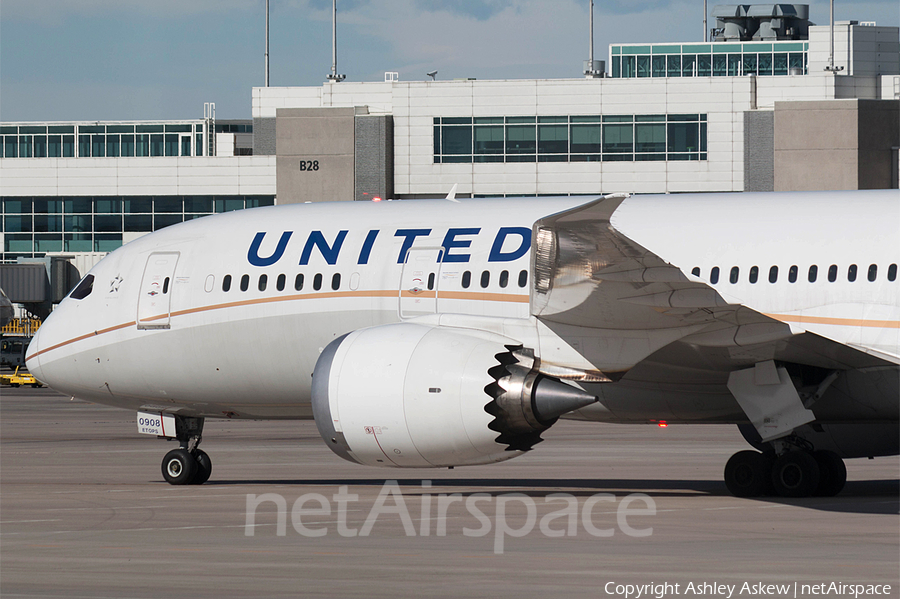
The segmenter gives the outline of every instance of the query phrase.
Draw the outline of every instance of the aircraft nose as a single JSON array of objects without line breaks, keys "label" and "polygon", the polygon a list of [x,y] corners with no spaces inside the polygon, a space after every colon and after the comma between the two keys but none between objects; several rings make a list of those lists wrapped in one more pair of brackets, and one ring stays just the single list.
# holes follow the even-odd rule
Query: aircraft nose
[{"label": "aircraft nose", "polygon": [[35,376],[40,381],[46,384],[43,375],[40,363],[41,331],[45,325],[42,325],[35,334],[30,342],[26,356],[26,366],[29,372]]}]

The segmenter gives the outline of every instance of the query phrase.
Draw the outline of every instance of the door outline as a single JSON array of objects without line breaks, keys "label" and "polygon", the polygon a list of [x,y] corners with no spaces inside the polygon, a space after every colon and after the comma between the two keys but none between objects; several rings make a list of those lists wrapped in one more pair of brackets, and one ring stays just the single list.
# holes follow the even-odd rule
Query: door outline
[{"label": "door outline", "polygon": [[[419,316],[438,313],[439,286],[442,264],[441,260],[444,249],[440,247],[428,247],[414,247],[409,249],[405,258],[401,272],[398,300],[398,312],[401,320],[405,320]],[[428,281],[429,275],[434,275],[434,289],[428,289]]]},{"label": "door outline", "polygon": [[148,256],[142,277],[137,305],[136,324],[138,330],[170,329],[171,301],[174,285],[176,267],[181,253],[174,250],[168,252],[153,252]]}]

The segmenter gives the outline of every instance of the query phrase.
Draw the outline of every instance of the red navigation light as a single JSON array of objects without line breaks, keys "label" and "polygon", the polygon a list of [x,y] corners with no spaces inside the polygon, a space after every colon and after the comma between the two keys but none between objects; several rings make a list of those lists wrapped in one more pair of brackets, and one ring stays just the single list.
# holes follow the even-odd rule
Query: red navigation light
[{"label": "red navigation light", "polygon": [[658,425],[660,428],[665,428],[668,426],[666,421],[660,421],[659,420]]},{"label": "red navigation light", "polygon": [[371,201],[375,202],[379,202],[382,201],[382,198],[376,196],[374,197],[373,197]]}]

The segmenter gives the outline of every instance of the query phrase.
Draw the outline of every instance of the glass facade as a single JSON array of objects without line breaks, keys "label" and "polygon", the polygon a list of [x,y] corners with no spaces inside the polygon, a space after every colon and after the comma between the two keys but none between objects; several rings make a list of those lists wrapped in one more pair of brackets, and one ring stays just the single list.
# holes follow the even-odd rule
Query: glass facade
[{"label": "glass facade", "polygon": [[736,43],[728,42],[680,44],[624,45],[610,45],[611,76],[615,78],[705,77],[712,76],[741,76],[745,75],[776,76],[795,74],[807,74],[809,41],[776,41]]},{"label": "glass facade", "polygon": [[121,246],[125,232],[150,232],[174,224],[212,214],[274,204],[274,195],[207,195],[203,196],[126,196],[2,197],[2,220],[3,246],[0,260],[13,261],[18,257],[41,257],[47,252],[109,252]]},{"label": "glass facade", "polygon": [[228,122],[217,122],[215,125],[215,131],[218,133],[253,133],[253,128],[252,123]]},{"label": "glass facade", "polygon": [[503,117],[434,117],[434,163],[630,161],[707,160],[707,114],[670,114],[666,115],[605,115],[581,116]]},{"label": "glass facade", "polygon": [[[0,125],[0,158],[58,158],[101,157],[198,156],[203,156],[203,138],[204,124],[203,120],[197,121],[154,123],[60,124]],[[192,136],[197,142],[192,144]]]}]

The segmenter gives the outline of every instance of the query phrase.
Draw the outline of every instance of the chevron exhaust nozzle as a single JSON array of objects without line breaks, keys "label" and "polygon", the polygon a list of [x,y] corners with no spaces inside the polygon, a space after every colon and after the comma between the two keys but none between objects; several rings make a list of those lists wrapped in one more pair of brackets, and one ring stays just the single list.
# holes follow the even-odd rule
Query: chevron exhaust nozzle
[{"label": "chevron exhaust nozzle", "polygon": [[598,401],[598,397],[590,394],[582,390],[552,378],[541,377],[533,387],[532,400],[532,410],[541,422],[552,421],[564,414],[591,404]]},{"label": "chevron exhaust nozzle", "polygon": [[541,433],[553,425],[560,415],[598,401],[598,398],[570,385],[540,373],[531,349],[507,345],[507,351],[496,355],[497,365],[487,371],[495,380],[484,388],[485,393],[493,399],[485,405],[484,410],[495,418],[487,427],[499,433],[496,442],[507,446],[508,451],[527,451],[542,440]]}]

